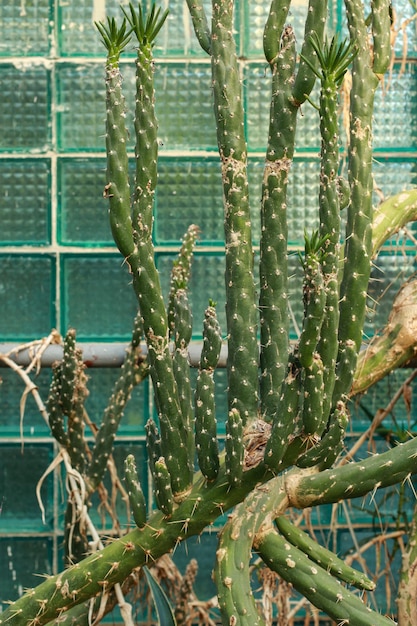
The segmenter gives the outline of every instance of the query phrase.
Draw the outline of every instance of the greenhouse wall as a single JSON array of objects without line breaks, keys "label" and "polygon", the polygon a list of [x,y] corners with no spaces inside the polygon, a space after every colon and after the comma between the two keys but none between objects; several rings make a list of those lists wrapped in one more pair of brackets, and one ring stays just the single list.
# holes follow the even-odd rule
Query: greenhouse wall
[{"label": "greenhouse wall", "polygon": [[[118,0],[9,0],[0,3],[0,343],[27,343],[48,335],[52,328],[63,334],[70,326],[76,329],[79,343],[103,342],[109,345],[128,342],[137,305],[126,267],[112,240],[103,193],[105,182],[105,149],[104,50],[93,23],[120,13]],[[167,291],[171,264],[187,226],[195,222],[201,231],[192,274],[191,291],[195,342],[201,339],[198,320],[202,320],[209,296],[218,303],[219,321],[225,328],[223,273],[223,220],[222,191],[211,99],[210,61],[197,44],[184,0],[166,0],[169,16],[155,49],[156,102],[160,141],[159,180],[155,204],[154,241],[158,268]],[[40,489],[46,518],[44,523],[36,496],[36,486],[58,450],[30,395],[21,413],[21,399],[26,389],[14,371],[0,369],[0,599],[5,604],[39,581],[38,575],[55,573],[62,568],[63,490],[60,474],[47,474]],[[414,13],[409,0],[395,0],[397,34],[393,64],[377,97],[375,117],[375,201],[417,185],[417,40],[415,19],[400,28]],[[254,242],[259,232],[260,182],[267,136],[270,85],[262,50],[262,32],[269,5],[264,0],[237,0],[236,28],[241,75],[244,90]],[[315,227],[320,141],[315,109],[306,103],[300,117],[296,155],[291,178],[288,210],[292,268],[290,306],[295,340],[304,306],[297,296],[303,277],[296,252],[303,246],[304,229]],[[309,512],[316,534],[342,555],[373,537],[375,526],[394,533],[400,515],[407,515],[407,490],[359,502]],[[373,270],[366,333],[370,337],[384,325],[394,296],[404,279],[415,273],[416,243],[412,229],[387,243]],[[136,455],[144,485],[147,477],[144,423],[154,411],[151,387],[146,381],[135,391],[120,428],[114,456],[119,465],[130,451]],[[389,376],[356,404],[349,437],[357,437],[369,424],[370,416],[387,405],[394,391],[411,372],[405,370]],[[200,569],[196,590],[204,600],[215,592],[209,576],[217,535],[209,529],[199,541],[192,539],[174,555],[182,570],[192,557],[198,558]],[[88,370],[90,394],[86,404],[90,419],[98,423],[118,370],[113,367],[95,367]],[[134,44],[122,60],[129,124],[133,122]],[[375,545],[373,556],[384,578],[395,577],[399,562],[389,544],[380,553]],[[391,422],[396,428],[411,429],[417,415],[405,402],[398,404]],[[217,412],[220,424],[226,414],[226,373],[221,369],[215,374],[218,390]],[[297,0],[291,13],[292,24],[302,40],[306,0]],[[331,0],[330,19],[332,30],[343,33],[342,0]],[[42,398],[47,398],[51,369],[42,367],[35,379]],[[376,604],[393,603],[381,585]],[[340,123],[345,123],[344,101],[341,97]],[[386,445],[382,439],[374,441],[376,448]]]}]

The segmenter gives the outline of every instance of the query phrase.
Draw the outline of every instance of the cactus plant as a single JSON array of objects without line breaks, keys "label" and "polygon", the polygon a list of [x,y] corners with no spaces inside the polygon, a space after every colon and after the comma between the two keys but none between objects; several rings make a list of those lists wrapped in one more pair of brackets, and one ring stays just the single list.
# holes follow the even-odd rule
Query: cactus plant
[{"label": "cactus plant", "polygon": [[[221,334],[212,301],[206,312],[204,339],[193,405],[187,352],[191,336],[191,316],[187,293],[196,226],[190,227],[172,273],[169,303],[165,306],[152,243],[152,209],[157,176],[158,149],[153,80],[153,44],[167,16],[154,7],[148,14],[130,4],[119,27],[114,19],[97,26],[107,52],[106,75],[107,130],[107,193],[113,237],[129,268],[140,311],[140,322],[134,328],[145,337],[158,417],[147,422],[147,446],[157,511],[147,512],[132,459],[126,459],[126,480],[137,528],[27,592],[0,616],[0,624],[37,625],[60,621],[77,606],[123,582],[134,568],[143,566],[174,549],[183,540],[199,533],[227,510],[237,507],[222,531],[217,554],[216,574],[223,624],[262,624],[250,589],[249,560],[255,550],[266,563],[339,623],[388,625],[393,621],[371,610],[361,598],[339,585],[338,579],[369,589],[373,584],[291,527],[283,516],[290,507],[303,508],[366,494],[380,486],[392,485],[417,472],[417,439],[361,461],[335,466],[336,459],[343,448],[349,401],[366,363],[358,355],[361,347],[371,260],[384,239],[402,223],[400,218],[393,223],[379,215],[372,230],[372,118],[374,94],[389,63],[389,1],[372,2],[371,19],[372,48],[362,1],[345,0],[350,43],[325,39],[326,1],[310,0],[299,65],[297,61],[294,29],[286,23],[291,1],[273,0],[264,30],[264,52],[271,71],[270,123],[262,185],[259,302],[256,293],[242,96],[235,40],[233,0],[213,1],[211,27],[202,2],[188,2],[198,42],[211,59],[214,109],[223,186],[224,214],[228,404],[225,450],[220,454],[216,432],[213,377],[221,345]],[[287,214],[286,197],[295,145],[297,119],[301,104],[308,105],[316,78],[320,81],[320,191],[318,199],[319,231],[307,234],[303,260],[305,317],[299,342],[289,343]],[[51,393],[61,395],[61,403],[51,400],[49,410],[53,432],[62,446],[68,446],[72,464],[87,475],[89,484],[94,487],[101,479],[118,424],[111,418],[100,430],[89,470],[82,467],[78,452],[83,444],[80,425],[65,433],[62,416],[69,400],[70,360],[56,370]],[[132,201],[129,187],[126,119],[119,58],[131,36],[137,38],[135,133],[135,187]],[[348,183],[339,178],[338,89],[350,63],[352,68]],[[345,234],[341,227],[340,210],[344,206],[348,217]],[[386,346],[398,339],[398,332],[388,336]],[[67,337],[68,352],[72,351],[73,335]],[[408,202],[402,220],[410,217]],[[195,451],[199,468],[194,469]]]}]

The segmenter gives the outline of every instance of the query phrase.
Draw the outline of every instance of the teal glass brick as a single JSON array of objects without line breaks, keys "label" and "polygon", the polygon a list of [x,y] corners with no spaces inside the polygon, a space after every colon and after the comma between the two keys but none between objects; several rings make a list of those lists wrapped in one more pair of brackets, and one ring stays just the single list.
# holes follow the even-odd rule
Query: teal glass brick
[{"label": "teal glass brick", "polygon": [[379,149],[416,149],[417,145],[417,67],[415,63],[410,62],[406,64],[404,72],[401,72],[399,64],[394,66],[391,78],[386,80],[388,84],[385,90],[379,89],[376,94],[375,101],[374,128],[374,148]]},{"label": "teal glass brick", "polygon": [[62,328],[72,327],[76,329],[78,340],[125,340],[130,338],[134,318],[137,311],[137,304],[131,283],[131,279],[120,255],[104,255],[100,256],[86,255],[65,255],[62,260],[62,289],[61,293],[62,301]]},{"label": "teal glass brick", "polygon": [[3,444],[1,448],[0,491],[2,502],[2,513],[0,517],[0,532],[18,533],[25,532],[46,532],[53,527],[53,506],[52,489],[53,479],[51,474],[45,478],[41,490],[42,503],[45,509],[45,526],[42,521],[42,517],[36,495],[36,485],[52,460],[52,445],[40,444],[36,445],[26,443],[23,449],[21,445]]},{"label": "teal glass brick", "polygon": [[106,16],[111,17],[116,17],[120,24],[123,15],[120,9],[120,4],[119,0],[108,0],[104,3],[87,0],[77,0],[77,2],[58,2],[57,34],[61,56],[90,56],[105,55],[105,50],[98,32],[94,24],[95,21],[106,21]]},{"label": "teal glass brick", "polygon": [[212,99],[212,84],[210,64],[196,63],[179,63],[161,64],[157,63],[155,76],[156,108],[159,125],[159,135],[163,148],[170,149],[215,149],[217,145]]},{"label": "teal glass brick", "polygon": [[[91,421],[99,426],[101,422],[115,383],[120,373],[120,368],[90,368],[85,371],[88,377],[88,385],[89,394],[86,400],[85,407]],[[142,436],[146,433],[144,427],[149,415],[148,406],[149,381],[146,379],[134,388],[130,399],[125,409],[118,431],[119,435],[124,435],[128,434],[136,436]]]},{"label": "teal glass brick", "polygon": [[158,184],[156,194],[155,231],[155,240],[157,244],[178,243],[191,223],[197,224],[200,229],[200,242],[222,242],[224,237],[223,218],[223,201],[220,166],[219,159],[178,159],[160,159],[159,166]]},{"label": "teal glass brick", "polygon": [[50,37],[51,11],[49,0],[32,0],[29,2],[21,2],[21,0],[9,0],[0,6],[0,23],[2,26],[2,35],[0,43],[0,56],[20,56],[47,55],[49,50]]},{"label": "teal glass brick", "polygon": [[113,245],[113,240],[111,232],[108,214],[108,201],[102,196],[106,180],[105,168],[106,164],[104,159],[95,159],[77,158],[71,159],[63,158],[58,161],[58,227],[60,244],[69,245],[74,244],[94,246],[99,245]]},{"label": "teal glass brick", "polygon": [[1,582],[0,593],[0,602],[4,611],[8,606],[8,602],[18,599],[27,589],[35,587],[40,583],[40,575],[49,575],[53,574],[52,540],[46,537],[1,537],[0,542],[0,578]]},{"label": "teal glass brick", "polygon": [[386,198],[399,193],[403,190],[413,188],[417,186],[417,166],[416,159],[412,158],[395,158],[376,155],[373,165],[373,170],[376,186],[379,191],[375,196],[375,201],[379,203],[381,196]]},{"label": "teal glass brick", "polygon": [[2,191],[0,198],[0,245],[7,244],[33,244],[40,245],[50,243],[51,238],[50,227],[50,161],[29,159],[8,159],[0,161],[0,187]]},{"label": "teal glass brick", "polygon": [[10,64],[0,64],[0,87],[2,95],[0,103],[0,118],[2,122],[2,131],[0,137],[0,152],[14,150],[18,151],[25,150],[45,151],[50,146],[50,121],[49,112],[50,84],[49,72],[43,65],[30,65],[20,68]]},{"label": "teal glass brick", "polygon": [[[408,368],[401,368],[395,370],[370,387],[365,394],[353,398],[349,405],[352,420],[350,429],[355,433],[364,431],[370,426],[373,419],[379,411],[386,408],[395,394],[412,374],[412,370]],[[386,416],[379,431],[377,431],[376,437],[383,437],[385,432],[401,439],[406,437],[406,433],[415,431],[415,421],[417,416],[413,406],[408,408],[403,395],[394,405],[391,412]],[[410,389],[414,395],[417,391],[417,383],[412,380]]]},{"label": "teal glass brick", "polygon": [[[247,114],[247,126],[246,130],[249,149],[256,151],[265,151],[268,139],[271,93],[271,77],[269,68],[266,63],[252,63],[247,65],[244,72],[244,97]],[[302,107],[297,119],[297,147],[298,151],[317,150],[320,145],[320,139],[318,111],[307,102]],[[319,92],[316,84],[311,97],[314,102],[318,102]]]},{"label": "teal glass brick", "polygon": [[[210,64],[160,64],[156,63],[155,76],[156,109],[159,125],[159,135],[161,149],[208,148],[212,149],[216,146],[215,125],[212,110]],[[61,150],[105,150],[105,99],[104,64],[90,64],[62,64],[57,70],[59,146]],[[122,67],[124,92],[126,99],[127,112],[126,123],[130,133],[130,148],[134,146],[134,131],[133,126],[135,89],[134,66],[133,62]]]},{"label": "teal glass brick", "polygon": [[0,326],[0,336],[3,341],[16,341],[32,339],[36,339],[49,334],[50,330],[56,326],[54,307],[55,293],[55,261],[53,257],[48,255],[41,256],[35,255],[0,255],[0,309],[1,313]]},{"label": "teal glass brick", "polygon": [[[204,312],[208,305],[210,299],[214,300],[217,304],[217,314],[224,336],[226,332],[225,303],[224,268],[224,256],[210,253],[206,254],[195,253],[193,260],[192,271],[189,285],[190,289],[189,298],[193,316],[193,336],[197,338],[202,337],[202,333],[204,316]],[[161,282],[164,294],[167,295],[169,290],[170,273],[175,256],[162,254],[158,253],[156,263],[161,276]]]},{"label": "teal glass brick", "polygon": [[[25,437],[38,436],[49,434],[49,428],[42,417],[31,393],[27,394],[24,410],[24,415],[21,422],[19,409],[21,400],[25,391],[25,382],[12,370],[6,367],[0,370],[1,383],[0,386],[0,431],[3,436],[19,436],[21,431]],[[51,369],[41,369],[38,374],[31,373],[31,378],[36,386],[44,403],[48,396],[51,373]]]},{"label": "teal glass brick", "polygon": [[[196,56],[207,56],[200,46],[196,37],[187,5],[180,0],[169,0],[169,13],[166,21],[157,38],[154,53],[156,57],[176,55],[195,57]],[[209,24],[211,20],[211,2],[206,0],[203,3]]]},{"label": "teal glass brick", "polygon": [[392,306],[395,297],[402,284],[415,273],[415,254],[397,254],[381,253],[377,258],[372,269],[368,292],[369,296],[367,316],[364,332],[366,336],[371,336],[384,328],[387,322]]},{"label": "teal glass brick", "polygon": [[[56,71],[57,101],[58,146],[60,150],[68,151],[77,150],[105,150],[105,99],[104,60],[102,64],[82,63],[76,65],[64,63],[58,66]],[[133,72],[125,72],[124,88],[129,94],[133,78]],[[132,121],[131,114],[126,122]]]}]

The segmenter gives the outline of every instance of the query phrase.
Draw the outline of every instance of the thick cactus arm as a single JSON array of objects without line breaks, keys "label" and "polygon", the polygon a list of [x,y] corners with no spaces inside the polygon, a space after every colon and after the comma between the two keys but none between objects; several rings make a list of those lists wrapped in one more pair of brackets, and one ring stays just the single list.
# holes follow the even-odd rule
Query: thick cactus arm
[{"label": "thick cactus arm", "polygon": [[[291,93],[295,63],[295,37],[291,26],[286,26],[282,38],[282,44],[276,56],[271,59],[270,64],[272,75],[272,91],[268,143],[262,189],[260,257],[260,294],[259,298],[261,345],[260,356],[261,374],[260,381],[261,415],[267,421],[271,421],[277,406],[281,386],[285,376],[288,359],[289,335],[288,294],[287,232],[286,197],[289,172],[293,156],[297,110],[291,101]],[[279,17],[275,14],[274,22],[270,13],[264,37],[270,40],[276,35],[274,27]]]},{"label": "thick cactus arm", "polygon": [[313,561],[340,580],[361,589],[374,590],[376,586],[365,574],[347,565],[343,560],[339,558],[331,551],[319,544],[300,528],[291,523],[289,519],[283,515],[274,520],[280,533],[284,538],[303,552]]},{"label": "thick cactus arm", "polygon": [[[303,45],[302,46],[299,66],[293,87],[292,94],[294,101],[298,106],[304,103],[309,96],[314,86],[318,64],[316,52],[312,43],[312,36],[316,37],[320,43],[323,39],[323,35],[327,18],[328,4],[327,0],[310,0],[308,6]],[[307,63],[306,59],[310,60]]]},{"label": "thick cactus arm", "polygon": [[375,208],[373,213],[372,234],[372,254],[374,258],[377,255],[383,244],[397,233],[408,223],[417,219],[417,189],[405,190],[385,200]]},{"label": "thick cactus arm", "polygon": [[202,0],[187,0],[187,4],[192,20],[195,33],[198,41],[203,50],[210,55],[211,49],[211,34],[209,25]]},{"label": "thick cactus arm", "polygon": [[265,564],[289,582],[315,606],[326,613],[339,623],[351,624],[357,626],[394,626],[396,622],[372,610],[363,603],[360,597],[351,592],[343,586],[325,569],[308,558],[305,553],[289,543],[274,530],[270,528],[262,537],[256,545],[257,550]]},{"label": "thick cactus arm", "polygon": [[215,480],[219,470],[219,452],[217,434],[217,425],[215,411],[215,394],[214,371],[218,363],[222,342],[220,327],[218,322],[214,305],[212,304],[206,309],[203,333],[203,346],[200,360],[200,364],[195,393],[195,441],[199,466],[202,473],[208,480]]},{"label": "thick cactus arm", "polygon": [[118,28],[114,19],[108,19],[107,26],[102,23],[95,23],[108,53],[106,65],[106,141],[107,163],[107,183],[105,187],[104,195],[109,199],[109,212],[111,229],[115,242],[123,256],[128,257],[134,250],[130,203],[130,187],[127,174],[128,170],[127,142],[128,136],[125,121],[126,108],[122,87],[122,79],[119,67],[119,61],[120,55],[130,39],[130,30],[128,34],[126,20],[123,20],[122,25]]},{"label": "thick cactus arm", "polygon": [[[366,301],[367,288],[369,280],[372,248],[372,116],[375,92],[379,83],[380,67],[377,75],[373,70],[368,42],[368,35],[363,12],[363,4],[357,0],[346,0],[346,4],[350,37],[357,47],[357,53],[352,64],[352,89],[350,101],[350,123],[349,168],[348,175],[351,192],[351,201],[347,209],[345,257],[340,295],[339,347],[334,395],[334,403],[350,390],[356,366],[357,355],[361,347]],[[388,13],[388,1],[385,7]]]},{"label": "thick cactus arm", "polygon": [[138,528],[143,528],[146,522],[147,513],[146,510],[146,501],[137,474],[135,460],[133,455],[128,455],[125,460],[124,469],[124,475],[127,486],[129,501],[130,506],[135,523]]},{"label": "thick cactus arm", "polygon": [[212,3],[212,78],[218,147],[220,155],[224,197],[226,310],[228,341],[228,359],[229,409],[236,408],[244,421],[256,415],[258,406],[258,364],[259,358],[257,340],[257,311],[253,270],[253,258],[247,172],[247,150],[244,131],[244,119],[240,78],[233,32],[233,0]]},{"label": "thick cactus arm", "polygon": [[156,119],[154,102],[153,57],[152,50],[155,40],[167,17],[168,9],[163,12],[153,4],[149,13],[145,15],[140,3],[137,12],[130,2],[128,12],[122,8],[134,34],[138,42],[136,65],[135,138],[136,136],[135,155],[136,172],[135,177],[135,190],[132,211],[132,217],[134,238],[141,242],[143,230],[148,235],[152,230],[154,194],[157,180],[158,124]]}]

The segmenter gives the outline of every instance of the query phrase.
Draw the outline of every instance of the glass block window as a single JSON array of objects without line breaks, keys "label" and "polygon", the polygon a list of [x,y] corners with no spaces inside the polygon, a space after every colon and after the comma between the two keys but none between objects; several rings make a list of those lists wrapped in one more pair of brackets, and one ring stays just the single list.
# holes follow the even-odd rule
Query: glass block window
[{"label": "glass block window", "polygon": [[[3,0],[0,4],[0,343],[27,342],[48,335],[53,327],[63,335],[69,327],[76,327],[79,342],[112,345],[128,342],[137,305],[128,273],[112,240],[103,193],[105,181],[105,152],[104,51],[93,22],[120,14],[119,4],[127,6],[126,0]],[[193,340],[201,340],[203,314],[209,298],[217,301],[220,322],[225,329],[222,190],[211,99],[210,62],[196,41],[184,0],[165,0],[170,12],[155,49],[155,74],[160,146],[159,181],[155,199],[154,245],[164,291],[168,291],[169,270],[182,236],[190,223],[198,224],[202,234],[195,255],[190,294],[194,317]],[[57,451],[32,397],[27,396],[23,418],[18,413],[25,386],[12,370],[0,368],[0,603],[13,599],[38,582],[32,572],[50,574],[62,569],[63,491],[60,479],[50,473],[40,489],[46,517],[43,523],[35,493],[36,485]],[[410,0],[395,0],[395,61],[377,96],[375,116],[375,201],[417,185],[417,33]],[[262,52],[262,33],[269,6],[264,0],[237,0],[236,31],[246,116],[245,124],[249,153],[248,167],[254,244],[259,240],[262,169],[268,129],[270,76]],[[317,111],[307,103],[299,116],[297,150],[291,172],[288,202],[290,255],[290,300],[294,339],[302,320],[301,269],[296,252],[303,244],[304,227],[310,231],[318,226],[316,211],[320,141]],[[415,272],[415,242],[403,247],[402,235],[387,244],[372,273],[366,331],[369,336],[384,325],[393,298],[402,281]],[[127,453],[134,452],[144,485],[148,486],[144,426],[154,409],[151,387],[146,381],[134,391],[120,428],[114,459],[120,469]],[[99,423],[118,372],[117,367],[87,369],[90,393],[86,405],[90,420]],[[201,573],[211,571],[216,534],[205,533],[200,542],[179,549],[176,558],[182,568],[195,553],[201,562],[198,583],[203,599],[214,592]],[[373,390],[353,415],[352,436],[366,428],[369,414],[383,405],[397,379],[390,379]],[[122,60],[128,124],[133,128],[135,51],[133,43]],[[220,433],[224,433],[227,382],[225,370],[216,371],[217,407]],[[342,528],[336,542],[340,554],[352,549],[345,510],[337,509],[336,517]],[[300,42],[303,36],[306,0],[297,0],[289,16]],[[330,29],[345,33],[341,0],[330,0]],[[311,513],[326,535],[336,516],[330,508]],[[363,511],[348,518],[361,525],[364,541],[372,530],[373,518]],[[34,379],[45,402],[51,375],[50,368],[43,368]],[[128,145],[133,157],[133,130]],[[316,86],[311,100],[319,98]],[[127,523],[121,507],[120,518]]]}]

